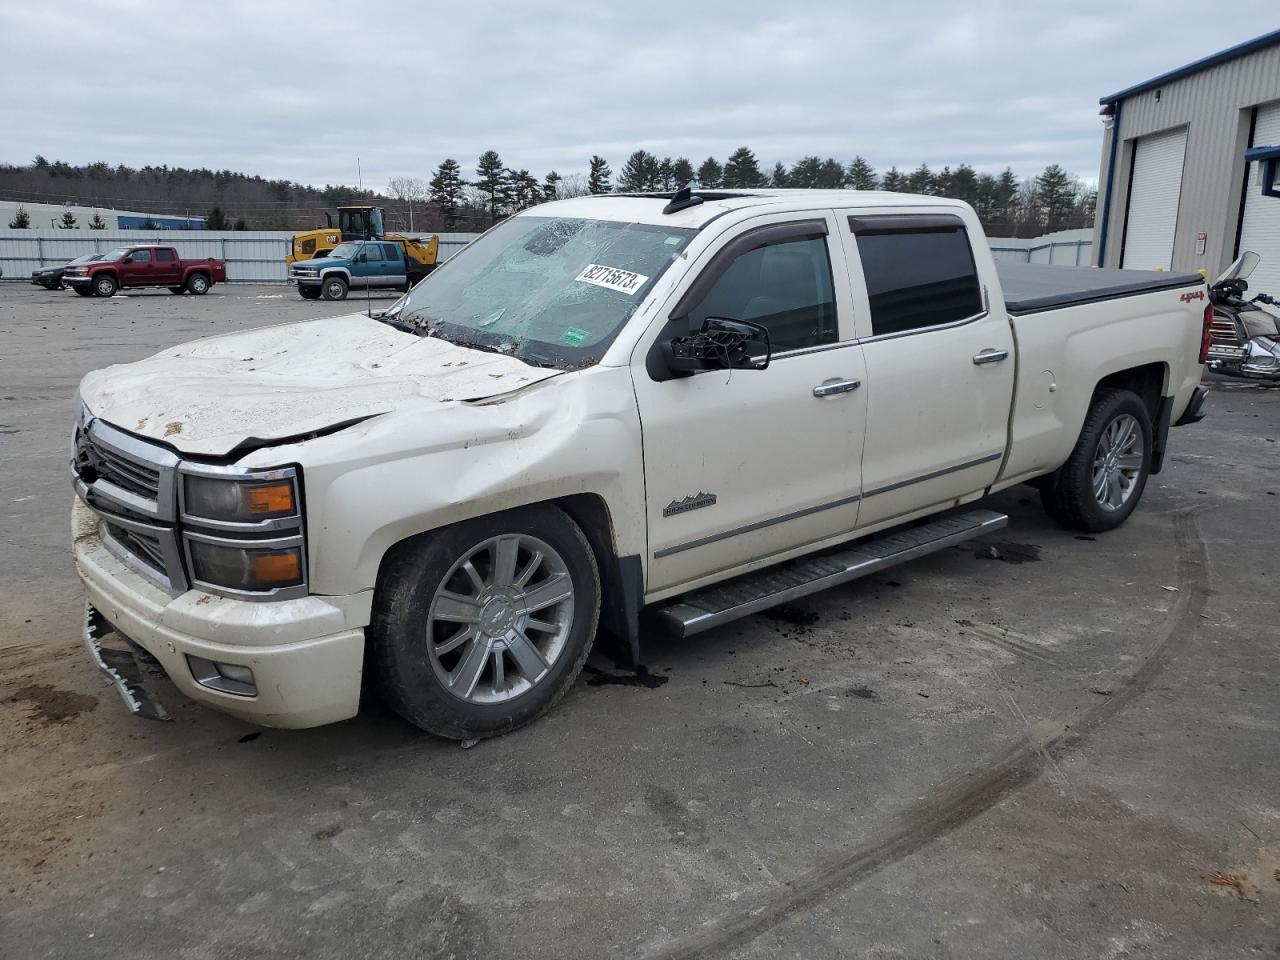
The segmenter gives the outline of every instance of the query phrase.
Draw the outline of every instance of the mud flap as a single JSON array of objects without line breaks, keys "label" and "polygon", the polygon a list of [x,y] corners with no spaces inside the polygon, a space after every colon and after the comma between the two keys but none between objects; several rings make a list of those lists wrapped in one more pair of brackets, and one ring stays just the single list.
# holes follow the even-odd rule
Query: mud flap
[{"label": "mud flap", "polygon": [[[149,677],[167,677],[160,663],[146,651],[121,633],[94,607],[86,602],[83,639],[90,656],[118,692],[131,712],[139,716],[155,720],[168,721],[173,719],[149,686]],[[111,645],[104,646],[104,639]]]}]

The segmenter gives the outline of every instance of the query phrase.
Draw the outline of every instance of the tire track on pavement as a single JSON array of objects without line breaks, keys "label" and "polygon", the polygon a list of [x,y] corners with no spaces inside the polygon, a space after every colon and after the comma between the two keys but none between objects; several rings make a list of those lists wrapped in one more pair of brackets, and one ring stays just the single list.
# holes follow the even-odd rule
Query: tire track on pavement
[{"label": "tire track on pavement", "polygon": [[1059,757],[1076,748],[1147,690],[1160,671],[1194,636],[1209,595],[1207,552],[1197,517],[1189,511],[1172,512],[1178,594],[1163,621],[1142,649],[1141,666],[1118,679],[1113,695],[1105,698],[1071,723],[1062,721],[1037,724],[1035,739],[1023,737],[982,768],[961,774],[941,783],[930,798],[906,809],[896,826],[784,883],[782,888],[760,896],[731,913],[712,920],[689,933],[641,952],[645,960],[680,960],[717,954],[751,941],[773,927],[800,919],[830,896],[915,853],[991,809],[1005,797],[1032,782]]}]

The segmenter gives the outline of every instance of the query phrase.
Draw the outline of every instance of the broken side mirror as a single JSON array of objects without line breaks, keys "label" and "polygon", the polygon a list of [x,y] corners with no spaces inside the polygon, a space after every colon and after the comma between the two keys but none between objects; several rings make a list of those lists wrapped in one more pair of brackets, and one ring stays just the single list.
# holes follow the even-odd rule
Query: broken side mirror
[{"label": "broken side mirror", "polygon": [[661,356],[669,373],[664,379],[685,376],[701,371],[721,369],[763,370],[768,367],[772,355],[768,329],[758,323],[722,318],[707,318],[699,331],[685,336],[675,336],[660,343]]}]

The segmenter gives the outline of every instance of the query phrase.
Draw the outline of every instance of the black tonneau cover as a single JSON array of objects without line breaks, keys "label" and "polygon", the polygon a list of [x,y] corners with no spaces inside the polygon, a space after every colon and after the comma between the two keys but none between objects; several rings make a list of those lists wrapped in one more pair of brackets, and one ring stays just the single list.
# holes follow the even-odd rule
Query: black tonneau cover
[{"label": "black tonneau cover", "polygon": [[1023,263],[997,260],[996,266],[1003,290],[1006,308],[1011,314],[1029,314],[1104,300],[1181,287],[1205,284],[1205,280],[1198,274],[1191,274]]}]

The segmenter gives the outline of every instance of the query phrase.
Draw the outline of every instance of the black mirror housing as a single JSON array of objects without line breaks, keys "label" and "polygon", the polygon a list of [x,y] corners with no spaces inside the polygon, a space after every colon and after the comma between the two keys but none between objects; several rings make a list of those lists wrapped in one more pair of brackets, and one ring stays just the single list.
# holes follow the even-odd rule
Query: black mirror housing
[{"label": "black mirror housing", "polygon": [[720,318],[707,318],[698,332],[683,336],[675,336],[662,340],[658,345],[664,370],[650,369],[651,375],[660,380],[679,378],[703,371],[723,369],[762,370],[768,367],[771,356],[771,345],[767,328],[754,322]]}]

